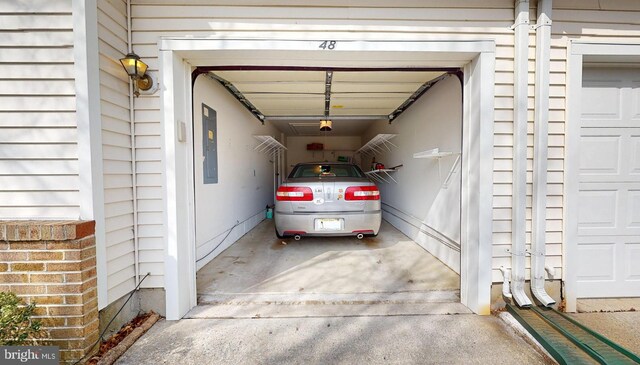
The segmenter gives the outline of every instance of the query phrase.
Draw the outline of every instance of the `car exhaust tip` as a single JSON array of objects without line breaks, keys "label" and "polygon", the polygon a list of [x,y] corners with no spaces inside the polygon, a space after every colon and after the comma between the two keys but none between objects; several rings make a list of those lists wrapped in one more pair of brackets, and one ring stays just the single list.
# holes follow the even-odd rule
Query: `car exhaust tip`
[{"label": "car exhaust tip", "polygon": [[361,233],[358,233],[356,236],[359,240],[363,238],[365,236]]},{"label": "car exhaust tip", "polygon": [[294,235],[294,240],[298,241],[302,238],[301,237],[300,235]]}]

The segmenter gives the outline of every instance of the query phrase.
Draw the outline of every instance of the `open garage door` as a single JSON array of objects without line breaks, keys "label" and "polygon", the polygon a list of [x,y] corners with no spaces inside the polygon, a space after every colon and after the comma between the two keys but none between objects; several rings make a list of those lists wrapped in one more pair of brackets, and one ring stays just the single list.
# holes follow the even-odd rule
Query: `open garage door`
[{"label": "open garage door", "polygon": [[[460,277],[462,92],[457,70],[375,69],[275,70],[271,69],[231,70],[207,68],[194,84],[194,116],[195,190],[198,303],[208,306],[190,316],[236,317],[298,315],[336,315],[448,313],[469,311],[460,303]],[[259,222],[265,218],[264,206],[273,204],[273,173],[280,171],[278,149],[264,149],[254,135],[267,135],[286,146],[285,171],[300,162],[352,162],[358,164],[380,189],[385,220],[378,236],[359,240],[353,237],[316,237],[295,241],[291,238],[277,239],[272,221]],[[208,179],[208,171],[213,170],[211,161],[221,168],[215,180]],[[331,131],[320,131],[320,120],[332,120]],[[274,307],[265,307],[265,303],[280,303]]]}]

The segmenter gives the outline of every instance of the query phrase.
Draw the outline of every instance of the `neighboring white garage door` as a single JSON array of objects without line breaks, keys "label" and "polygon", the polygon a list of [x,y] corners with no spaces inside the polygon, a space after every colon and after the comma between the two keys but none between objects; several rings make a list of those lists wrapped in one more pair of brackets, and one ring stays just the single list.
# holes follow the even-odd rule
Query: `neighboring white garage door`
[{"label": "neighboring white garage door", "polygon": [[582,113],[580,131],[579,195],[578,228],[578,247],[579,259],[577,297],[582,298],[640,296],[640,69],[593,69],[585,69],[583,74]]}]

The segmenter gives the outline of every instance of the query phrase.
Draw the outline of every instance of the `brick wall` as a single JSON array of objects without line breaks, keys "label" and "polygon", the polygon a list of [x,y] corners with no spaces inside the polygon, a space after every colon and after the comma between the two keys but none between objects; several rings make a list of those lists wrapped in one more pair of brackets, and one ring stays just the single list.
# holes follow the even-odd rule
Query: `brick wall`
[{"label": "brick wall", "polygon": [[51,345],[59,346],[62,362],[73,362],[98,348],[89,349],[98,337],[98,320],[96,258],[94,231],[95,225],[93,221],[0,221],[0,291],[12,291],[29,303],[35,302],[37,306],[37,316],[49,333]]}]

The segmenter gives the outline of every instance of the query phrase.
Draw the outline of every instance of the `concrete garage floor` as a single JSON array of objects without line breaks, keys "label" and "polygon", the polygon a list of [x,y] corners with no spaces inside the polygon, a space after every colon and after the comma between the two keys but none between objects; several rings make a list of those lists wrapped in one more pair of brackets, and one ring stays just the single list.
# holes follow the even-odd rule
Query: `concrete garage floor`
[{"label": "concrete garage floor", "polygon": [[347,315],[390,315],[448,313],[469,313],[468,309],[459,303],[460,276],[384,220],[378,236],[360,240],[350,237],[335,237],[331,238],[309,237],[296,241],[292,239],[276,239],[272,220],[265,220],[237,242],[197,272],[198,307],[188,314],[187,318],[224,318],[291,317]]}]

